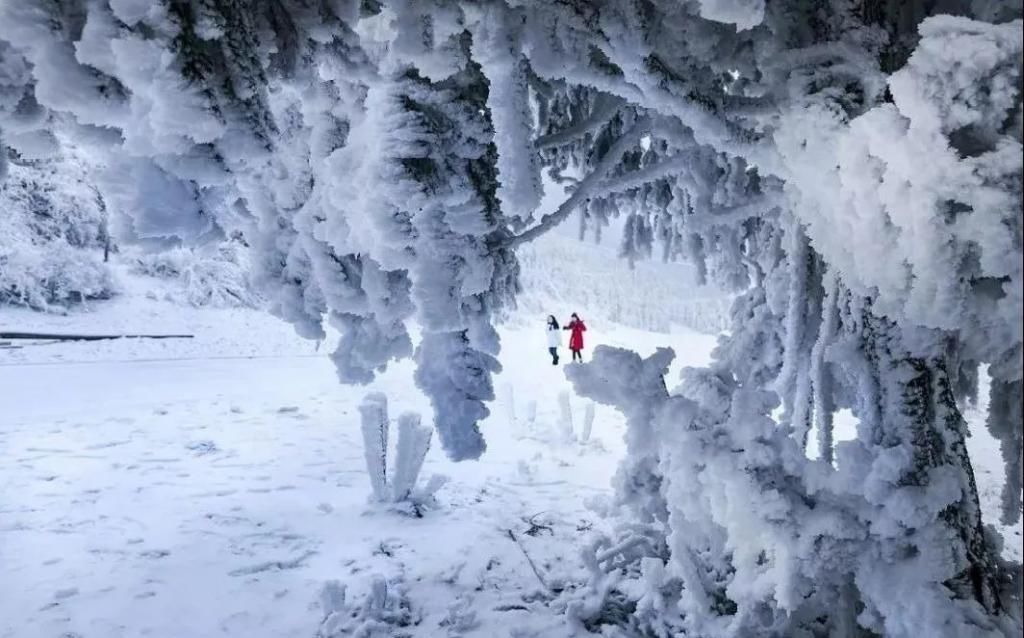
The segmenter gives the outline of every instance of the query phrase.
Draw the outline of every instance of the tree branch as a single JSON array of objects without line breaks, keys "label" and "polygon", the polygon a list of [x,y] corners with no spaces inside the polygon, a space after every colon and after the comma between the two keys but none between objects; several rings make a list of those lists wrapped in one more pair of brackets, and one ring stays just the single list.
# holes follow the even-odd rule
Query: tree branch
[{"label": "tree branch", "polygon": [[703,230],[713,226],[734,224],[750,218],[764,216],[778,209],[782,203],[782,193],[770,192],[748,203],[727,207],[715,208],[710,211],[691,216],[685,219],[685,223],[688,230]]},{"label": "tree branch", "polygon": [[596,99],[593,110],[590,115],[579,122],[571,125],[560,131],[539,137],[534,143],[535,149],[542,150],[567,144],[587,134],[595,131],[610,120],[626,103],[624,99],[601,92]]},{"label": "tree branch", "polygon": [[643,117],[635,122],[631,128],[621,135],[595,167],[593,171],[583,179],[570,196],[553,212],[545,216],[534,226],[508,239],[508,246],[513,247],[534,240],[566,219],[578,205],[592,198],[592,192],[608,175],[627,151],[639,144],[641,138],[651,129],[651,118]]},{"label": "tree branch", "polygon": [[684,171],[692,160],[689,153],[681,152],[658,162],[637,170],[626,173],[604,182],[594,189],[591,198],[606,197],[613,194],[624,192]]}]

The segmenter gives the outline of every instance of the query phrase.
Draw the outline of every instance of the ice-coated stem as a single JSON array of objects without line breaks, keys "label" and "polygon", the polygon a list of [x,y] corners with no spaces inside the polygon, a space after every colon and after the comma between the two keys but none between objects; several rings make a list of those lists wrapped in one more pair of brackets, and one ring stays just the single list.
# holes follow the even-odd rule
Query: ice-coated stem
[{"label": "ice-coated stem", "polygon": [[593,402],[588,402],[585,407],[584,419],[580,442],[585,444],[589,442],[591,435],[593,423],[595,415],[595,407]]},{"label": "ice-coated stem", "polygon": [[398,436],[392,483],[392,500],[399,501],[407,499],[414,489],[424,462],[431,440],[432,430],[428,427],[422,425],[420,415],[412,412],[405,412],[398,418]]},{"label": "ice-coated stem", "polygon": [[574,431],[569,393],[566,390],[559,393],[560,417],[560,426],[563,439],[568,442],[574,440]]},{"label": "ice-coated stem", "polygon": [[388,499],[387,481],[387,464],[386,460],[388,436],[388,422],[387,399],[386,395],[377,392],[366,395],[359,408],[361,416],[361,428],[363,437],[365,458],[374,498],[379,501],[384,501]]}]

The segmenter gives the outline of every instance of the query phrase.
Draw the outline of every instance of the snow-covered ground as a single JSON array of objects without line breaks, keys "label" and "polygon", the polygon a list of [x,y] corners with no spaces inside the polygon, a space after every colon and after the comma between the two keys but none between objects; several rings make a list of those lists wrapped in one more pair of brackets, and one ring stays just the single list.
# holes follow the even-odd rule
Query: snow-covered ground
[{"label": "snow-covered ground", "polygon": [[[324,347],[293,337],[290,327],[256,311],[186,308],[137,295],[94,306],[92,311],[60,317],[4,310],[3,328],[91,332],[182,332],[196,334],[192,340],[129,340],[37,345],[0,350],[2,501],[0,505],[0,637],[13,638],[48,636],[198,638],[208,636],[285,637],[314,635],[322,616],[316,600],[324,582],[337,578],[357,599],[378,573],[393,587],[404,587],[420,623],[407,629],[412,636],[564,636],[558,616],[536,595],[542,588],[524,553],[528,553],[548,585],[570,578],[578,567],[575,548],[590,527],[602,525],[584,505],[588,498],[606,494],[621,451],[622,424],[615,413],[598,405],[591,442],[563,442],[558,433],[558,394],[570,387],[545,354],[543,318],[516,317],[502,332],[504,372],[497,379],[498,400],[484,428],[490,449],[479,462],[450,464],[436,448],[429,454],[423,474],[440,473],[452,479],[438,494],[439,508],[418,519],[367,504],[370,487],[364,469],[357,405],[370,388],[390,395],[392,416],[407,408],[429,414],[425,399],[412,387],[410,364],[398,364],[369,388],[339,386]],[[646,352],[669,342],[678,348],[680,365],[705,363],[715,339],[682,329],[659,335],[591,322],[589,344],[627,345]],[[577,432],[586,405],[573,398]],[[536,422],[527,423],[532,400],[536,402]]]},{"label": "snow-covered ground", "polygon": [[[424,397],[413,387],[411,365],[397,364],[367,389],[338,385],[327,353],[334,346],[299,340],[287,325],[253,310],[188,308],[134,293],[64,317],[4,309],[1,329],[95,332],[193,333],[191,340],[127,340],[36,345],[0,350],[0,454],[5,461],[0,471],[0,638],[74,637],[97,638],[312,637],[323,617],[318,596],[326,581],[339,580],[357,604],[378,574],[386,579],[392,596],[406,597],[414,624],[404,629],[408,636],[562,637],[572,635],[543,592],[581,577],[578,552],[589,531],[606,525],[586,504],[609,493],[609,480],[622,453],[623,423],[616,413],[599,405],[590,442],[566,442],[559,432],[559,393],[572,390],[544,351],[543,316],[519,312],[502,329],[504,372],[495,380],[499,397],[483,427],[490,449],[479,462],[449,463],[437,448],[429,453],[423,474],[445,474],[452,479],[438,494],[438,507],[419,519],[369,503],[357,406],[370,389],[389,394],[392,417],[409,408],[430,415]],[[706,363],[715,338],[679,327],[660,335],[591,320],[588,343],[627,346],[646,354],[665,344],[678,352],[669,385],[681,366]],[[981,412],[972,412],[971,446],[988,521],[995,521],[1001,478],[998,448],[980,425]],[[1007,555],[1020,559],[1020,524],[1008,532]],[[577,437],[586,402],[573,396]]]}]

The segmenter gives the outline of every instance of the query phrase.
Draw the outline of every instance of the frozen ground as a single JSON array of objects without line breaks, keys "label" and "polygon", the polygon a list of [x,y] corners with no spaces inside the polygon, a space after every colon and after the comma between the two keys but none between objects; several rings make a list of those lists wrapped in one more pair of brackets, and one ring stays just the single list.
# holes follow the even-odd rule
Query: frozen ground
[{"label": "frozen ground", "polygon": [[[4,311],[3,327],[94,332],[193,332],[195,340],[101,342],[39,345],[0,351],[2,494],[0,505],[0,635],[6,638],[155,636],[168,638],[313,636],[322,616],[315,601],[323,582],[338,578],[357,598],[377,572],[406,590],[422,621],[410,630],[413,636],[463,635],[468,636],[565,635],[556,614],[533,596],[542,588],[511,530],[551,586],[577,569],[575,545],[596,522],[583,501],[606,492],[621,449],[622,427],[614,412],[598,407],[590,444],[563,443],[556,432],[557,394],[569,386],[546,358],[543,330],[520,319],[503,331],[505,371],[496,382],[500,397],[485,428],[490,450],[479,463],[451,464],[433,449],[423,472],[447,474],[452,479],[439,493],[440,508],[418,520],[369,505],[356,406],[368,389],[339,386],[324,348],[292,336],[289,327],[254,311],[189,309],[136,297],[96,307],[91,313],[60,317]],[[714,339],[685,331],[655,336],[627,329],[591,324],[591,341],[651,349],[670,340],[680,347],[680,360],[695,365],[706,360]],[[392,417],[404,409],[426,410],[425,401],[412,386],[410,366],[398,365],[372,387],[391,396]],[[526,424],[530,400],[537,403],[535,424]],[[585,404],[574,398],[578,424]]]},{"label": "frozen ground", "polygon": [[[603,526],[585,503],[606,493],[622,449],[622,424],[614,412],[598,406],[591,442],[563,442],[557,429],[558,393],[569,388],[558,369],[547,363],[541,317],[516,316],[502,331],[504,371],[495,384],[500,397],[484,427],[490,449],[480,462],[452,464],[432,449],[423,474],[447,474],[452,480],[438,493],[439,508],[418,519],[369,505],[356,406],[369,389],[339,386],[324,347],[295,338],[288,327],[258,312],[238,310],[193,310],[136,295],[63,318],[4,310],[2,327],[103,332],[192,332],[195,340],[125,341],[38,345],[0,351],[0,456],[5,460],[0,472],[0,638],[98,638],[313,637],[323,615],[317,601],[324,582],[337,579],[348,586],[350,599],[364,595],[374,574],[384,575],[393,591],[404,590],[418,624],[407,628],[410,636],[564,637],[571,634],[540,592],[579,576],[578,549],[590,529]],[[628,346],[646,352],[666,343],[677,349],[676,367],[705,363],[715,339],[679,328],[661,335],[592,322],[589,342]],[[972,446],[988,518],[994,520],[1000,484],[998,447],[976,426]],[[424,398],[412,386],[410,365],[397,365],[372,386],[390,395],[392,417],[408,408],[427,412]],[[1010,532],[1008,551],[1020,558],[1020,525]],[[573,397],[578,433],[585,402]],[[527,423],[532,401],[536,401],[536,420]]]}]

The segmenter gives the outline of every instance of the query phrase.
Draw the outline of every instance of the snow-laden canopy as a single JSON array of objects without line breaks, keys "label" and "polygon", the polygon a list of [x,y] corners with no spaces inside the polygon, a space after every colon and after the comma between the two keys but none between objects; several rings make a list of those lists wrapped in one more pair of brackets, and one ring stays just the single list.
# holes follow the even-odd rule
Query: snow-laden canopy
[{"label": "snow-laden canopy", "polygon": [[[663,388],[664,354],[643,362],[605,353],[575,378],[585,392],[623,409],[631,424],[630,449],[619,488],[634,517],[656,528],[666,543],[645,557],[668,567],[660,588],[673,593],[654,621],[638,601],[633,622],[701,635],[1000,635],[1016,612],[1004,594],[1008,576],[981,521],[960,409],[975,396],[980,365],[992,376],[989,421],[1007,459],[1006,521],[1021,515],[1022,223],[1021,2],[972,1],[554,0],[33,0],[0,4],[0,159],[44,157],[67,145],[93,158],[93,176],[105,200],[136,236],[198,237],[213,227],[246,235],[272,310],[315,339],[330,320],[344,335],[333,357],[343,382],[367,383],[393,359],[415,357],[419,387],[432,399],[440,441],[453,459],[476,459],[486,447],[477,425],[487,414],[500,346],[493,324],[518,293],[516,249],[577,212],[591,226],[626,215],[623,256],[691,259],[704,277],[742,293],[713,369],[692,372],[672,394]],[[572,191],[559,210],[537,219],[543,169]],[[834,413],[851,409],[859,423],[857,440],[836,446],[831,433]],[[407,328],[413,321],[423,329],[415,345]],[[575,609],[586,624],[601,610]],[[817,460],[806,458],[812,431]]]}]

